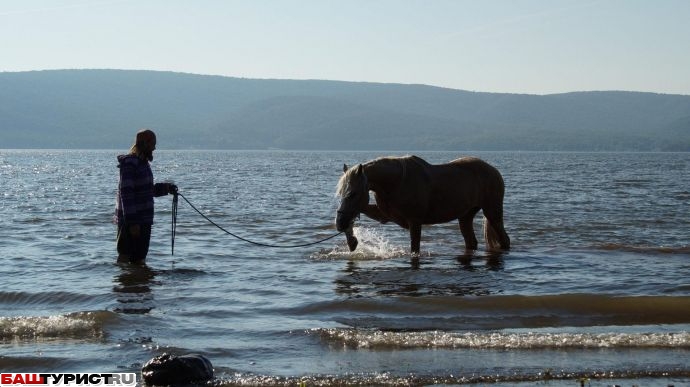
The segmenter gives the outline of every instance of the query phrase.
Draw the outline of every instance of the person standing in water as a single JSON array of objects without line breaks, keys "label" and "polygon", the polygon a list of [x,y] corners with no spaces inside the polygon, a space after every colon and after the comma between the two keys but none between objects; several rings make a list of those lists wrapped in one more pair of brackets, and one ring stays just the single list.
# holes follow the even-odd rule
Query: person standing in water
[{"label": "person standing in water", "polygon": [[153,152],[156,148],[156,137],[154,132],[148,129],[142,129],[136,135],[135,141],[130,150],[129,154],[118,156],[118,167],[120,171],[120,176],[117,193],[115,217],[115,221],[118,227],[117,240],[118,262],[144,263],[148,252],[154,213],[154,197],[177,193],[177,186],[170,183],[154,183],[150,162],[153,160]]}]

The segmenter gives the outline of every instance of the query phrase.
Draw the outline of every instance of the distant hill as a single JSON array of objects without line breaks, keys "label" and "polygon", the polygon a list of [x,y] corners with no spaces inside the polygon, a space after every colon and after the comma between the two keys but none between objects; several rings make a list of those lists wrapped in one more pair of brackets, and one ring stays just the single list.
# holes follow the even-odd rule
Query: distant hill
[{"label": "distant hill", "polygon": [[159,134],[159,148],[256,149],[443,150],[690,151],[690,96],[614,91],[565,93],[546,96],[472,92],[419,85],[386,84],[307,80],[259,80],[165,72],[112,70],[56,70],[0,74],[0,148],[128,148],[137,128],[150,127]]}]

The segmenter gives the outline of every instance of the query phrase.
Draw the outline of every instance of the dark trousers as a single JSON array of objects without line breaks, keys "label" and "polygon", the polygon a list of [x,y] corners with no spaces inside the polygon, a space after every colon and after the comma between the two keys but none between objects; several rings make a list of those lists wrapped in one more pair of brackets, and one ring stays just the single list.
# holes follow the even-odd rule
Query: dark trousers
[{"label": "dark trousers", "polygon": [[139,237],[135,237],[130,234],[128,225],[122,225],[118,226],[117,241],[118,261],[122,262],[141,263],[145,261],[149,248],[151,232],[151,224],[142,224],[140,227],[140,233]]}]

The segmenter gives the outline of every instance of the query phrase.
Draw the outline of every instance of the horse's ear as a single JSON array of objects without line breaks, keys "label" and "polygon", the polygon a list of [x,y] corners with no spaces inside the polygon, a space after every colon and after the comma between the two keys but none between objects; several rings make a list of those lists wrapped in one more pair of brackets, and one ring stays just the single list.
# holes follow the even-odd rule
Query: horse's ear
[{"label": "horse's ear", "polygon": [[356,173],[359,175],[363,174],[363,166],[362,164],[358,164],[357,168]]},{"label": "horse's ear", "polygon": [[346,164],[343,164],[343,172],[347,172],[348,168]]}]

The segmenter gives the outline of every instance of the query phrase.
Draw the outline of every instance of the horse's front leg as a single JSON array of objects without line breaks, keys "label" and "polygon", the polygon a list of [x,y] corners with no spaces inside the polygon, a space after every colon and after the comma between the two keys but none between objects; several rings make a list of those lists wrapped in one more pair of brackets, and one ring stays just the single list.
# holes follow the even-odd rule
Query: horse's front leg
[{"label": "horse's front leg", "polygon": [[414,255],[418,255],[420,251],[421,234],[422,228],[422,224],[417,224],[409,223],[409,230],[411,241],[411,253]]}]

